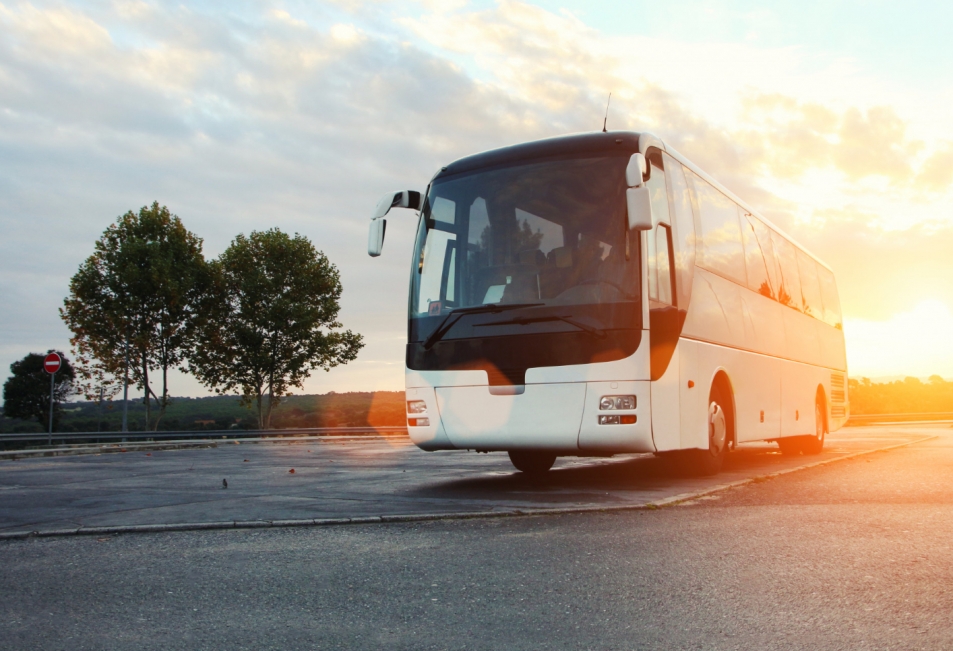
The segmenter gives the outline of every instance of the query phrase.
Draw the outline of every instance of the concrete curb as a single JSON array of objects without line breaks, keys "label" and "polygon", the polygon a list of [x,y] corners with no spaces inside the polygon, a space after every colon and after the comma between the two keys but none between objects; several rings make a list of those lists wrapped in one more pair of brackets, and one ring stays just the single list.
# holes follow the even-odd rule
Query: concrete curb
[{"label": "concrete curb", "polygon": [[118,534],[289,527],[304,527],[417,522],[518,517],[565,515],[588,513],[652,510],[681,504],[707,496],[755,483],[759,483],[785,475],[879,452],[884,452],[921,443],[938,438],[938,436],[928,436],[919,439],[881,448],[861,451],[745,479],[718,485],[641,504],[623,505],[525,509],[511,509],[495,511],[457,512],[442,513],[368,516],[345,518],[325,518],[311,519],[232,521],[190,523],[83,527],[43,531],[20,531],[0,533],[0,541],[73,536],[113,535]]}]

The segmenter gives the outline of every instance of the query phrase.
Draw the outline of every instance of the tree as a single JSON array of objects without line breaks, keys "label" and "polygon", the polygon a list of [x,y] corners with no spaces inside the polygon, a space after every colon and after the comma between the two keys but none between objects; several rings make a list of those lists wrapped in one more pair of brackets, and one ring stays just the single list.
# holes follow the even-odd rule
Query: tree
[{"label": "tree", "polygon": [[[187,230],[179,218],[156,202],[135,212],[129,211],[108,228],[95,244],[95,252],[81,266],[70,282],[70,293],[59,313],[74,334],[72,343],[100,363],[104,372],[117,376],[125,375],[127,354],[131,359],[128,370],[134,382],[143,391],[146,410],[146,429],[156,429],[169,403],[168,370],[181,364],[202,315],[199,305],[208,287],[209,271],[202,252],[202,240]],[[150,371],[161,371],[162,385],[161,396],[153,390]],[[153,398],[159,408],[159,414],[152,420],[151,407]]]},{"label": "tree", "polygon": [[89,342],[83,336],[75,336],[72,340],[76,376],[74,382],[75,393],[83,396],[86,400],[97,402],[97,410],[98,420],[97,431],[102,431],[103,408],[105,401],[111,401],[113,397],[117,395],[123,386],[123,379],[110,371],[106,364],[93,356]]},{"label": "tree", "polygon": [[[44,369],[45,354],[31,353],[10,366],[12,375],[3,386],[4,412],[5,417],[26,419],[35,418],[45,427],[49,424],[50,406],[50,376]],[[56,352],[60,355],[62,362],[60,369],[56,374],[53,395],[53,426],[55,430],[59,420],[60,406],[73,392],[74,370],[70,362],[62,352],[51,350],[47,354]]]},{"label": "tree", "polygon": [[343,326],[337,320],[342,287],[336,267],[303,236],[290,237],[276,228],[263,232],[252,232],[250,236],[239,235],[214,264],[215,280],[206,309],[208,317],[203,323],[189,358],[189,368],[202,383],[222,394],[240,390],[242,404],[247,407],[256,406],[259,428],[269,429],[272,411],[292,387],[301,387],[311,371],[320,368],[326,370],[354,359],[363,345],[361,336],[350,331],[336,331]]}]

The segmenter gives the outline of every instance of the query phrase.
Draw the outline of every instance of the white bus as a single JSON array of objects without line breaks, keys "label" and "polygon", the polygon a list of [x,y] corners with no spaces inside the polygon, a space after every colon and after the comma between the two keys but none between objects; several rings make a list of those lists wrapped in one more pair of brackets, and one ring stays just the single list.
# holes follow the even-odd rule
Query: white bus
[{"label": "white bus", "polygon": [[424,193],[405,191],[385,195],[372,216],[368,247],[371,257],[381,254],[387,213],[396,206],[419,210],[419,225],[411,268],[406,373],[407,424],[412,441],[423,450],[507,451],[515,468],[530,473],[546,472],[559,456],[608,456],[621,453],[671,454],[700,474],[718,473],[729,450],[746,441],[776,441],[784,453],[819,454],[827,433],[841,427],[848,417],[845,348],[837,288],[832,270],[696,166],[650,133],[611,132],[566,136],[508,147],[463,158],[439,170]]}]

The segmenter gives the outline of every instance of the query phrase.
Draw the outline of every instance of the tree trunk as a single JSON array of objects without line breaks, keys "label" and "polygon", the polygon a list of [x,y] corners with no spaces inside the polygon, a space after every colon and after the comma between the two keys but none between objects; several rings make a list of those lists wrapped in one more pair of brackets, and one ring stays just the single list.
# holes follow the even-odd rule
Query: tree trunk
[{"label": "tree trunk", "polygon": [[167,375],[168,364],[167,361],[167,356],[163,353],[162,370],[162,395],[161,400],[157,398],[159,405],[159,412],[154,427],[154,431],[158,431],[159,422],[163,417],[168,404]]},{"label": "tree trunk", "polygon": [[264,429],[264,418],[262,401],[263,395],[262,390],[260,386],[256,389],[256,397],[258,416],[258,420],[259,430]]},{"label": "tree trunk", "polygon": [[142,352],[142,365],[144,392],[145,420],[145,426],[144,431],[150,431],[151,427],[151,402],[150,397],[151,389],[149,383],[147,356]]},{"label": "tree trunk", "polygon": [[270,339],[270,362],[268,372],[268,406],[265,424],[266,428],[270,430],[270,419],[274,403],[274,377],[276,365],[277,332],[272,332]]},{"label": "tree trunk", "polygon": [[268,400],[268,405],[266,413],[265,424],[265,429],[270,429],[270,419],[274,403],[273,398],[273,392],[270,385],[269,387]]}]

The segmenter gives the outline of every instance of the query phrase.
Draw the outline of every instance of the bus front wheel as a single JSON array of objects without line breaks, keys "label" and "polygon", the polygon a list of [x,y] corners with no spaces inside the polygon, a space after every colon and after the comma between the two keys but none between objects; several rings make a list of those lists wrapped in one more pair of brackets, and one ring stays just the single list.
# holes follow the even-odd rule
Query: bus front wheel
[{"label": "bus front wheel", "polygon": [[721,382],[712,389],[709,403],[708,416],[708,449],[685,450],[681,454],[685,468],[690,474],[707,476],[717,474],[721,470],[726,458],[731,439],[733,422],[732,417],[730,395]]},{"label": "bus front wheel", "polygon": [[556,461],[556,455],[551,453],[534,451],[520,451],[510,450],[508,454],[513,466],[520,471],[530,475],[543,474],[550,470]]}]

